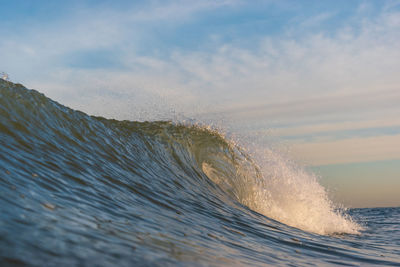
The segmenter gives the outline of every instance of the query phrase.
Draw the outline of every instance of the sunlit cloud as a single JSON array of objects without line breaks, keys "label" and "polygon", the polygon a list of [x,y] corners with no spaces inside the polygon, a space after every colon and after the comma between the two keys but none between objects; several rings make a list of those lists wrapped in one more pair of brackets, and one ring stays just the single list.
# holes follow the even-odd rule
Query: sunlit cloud
[{"label": "sunlit cloud", "polygon": [[[327,131],[336,131],[359,127],[364,128],[394,124],[389,118],[396,118],[400,113],[398,105],[400,101],[400,14],[391,2],[386,2],[378,12],[369,4],[364,3],[357,7],[353,13],[334,27],[329,27],[329,23],[338,19],[338,11],[325,10],[306,16],[297,15],[288,19],[281,32],[233,35],[228,41],[225,37],[224,25],[212,33],[198,37],[199,48],[175,46],[168,43],[168,38],[176,38],[179,29],[193,22],[192,29],[200,31],[214,13],[235,16],[238,10],[246,10],[252,6],[242,1],[203,1],[188,4],[184,1],[169,1],[163,4],[155,1],[145,4],[128,6],[121,8],[100,5],[90,9],[83,5],[73,13],[65,15],[52,23],[38,22],[21,27],[22,31],[14,32],[2,29],[3,37],[0,42],[1,70],[9,72],[14,80],[41,91],[64,104],[91,114],[122,119],[138,119],[137,113],[140,109],[149,115],[145,107],[158,106],[160,113],[172,109],[192,117],[201,116],[206,117],[218,113],[237,121],[258,124],[261,118],[265,127],[273,127],[277,130],[271,135],[292,136]],[[263,7],[270,5],[283,14],[288,10],[295,10],[302,7],[288,5],[284,2],[266,1]]]},{"label": "sunlit cloud", "polygon": [[363,138],[351,138],[340,140],[324,142],[301,143],[293,144],[291,148],[292,152],[296,159],[308,165],[316,165],[339,164],[343,163],[366,162],[385,160],[400,159],[400,135],[392,135],[390,136],[379,136]]}]

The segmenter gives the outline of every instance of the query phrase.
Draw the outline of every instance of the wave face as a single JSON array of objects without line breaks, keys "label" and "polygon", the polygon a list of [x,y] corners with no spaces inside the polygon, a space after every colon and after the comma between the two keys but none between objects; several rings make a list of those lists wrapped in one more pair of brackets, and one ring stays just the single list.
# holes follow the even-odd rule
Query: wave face
[{"label": "wave face", "polygon": [[312,263],[352,263],[356,262],[392,264],[395,256],[385,251],[386,259],[354,250],[354,244],[360,241],[364,229],[332,204],[314,176],[297,167],[271,151],[264,151],[263,158],[256,162],[238,146],[226,139],[217,131],[194,125],[187,125],[165,121],[147,122],[115,121],[87,115],[60,105],[34,90],[29,90],[20,85],[0,80],[0,173],[0,210],[0,263],[14,265],[116,265],[129,266],[133,264],[170,265],[185,265],[189,263],[203,265],[243,265],[286,264],[307,265],[312,257]]}]

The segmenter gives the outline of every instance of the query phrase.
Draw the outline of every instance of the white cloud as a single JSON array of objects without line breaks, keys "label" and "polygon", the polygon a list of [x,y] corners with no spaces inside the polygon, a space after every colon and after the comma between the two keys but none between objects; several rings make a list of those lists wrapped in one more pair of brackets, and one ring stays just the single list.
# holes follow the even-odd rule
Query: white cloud
[{"label": "white cloud", "polygon": [[[145,55],[139,52],[138,46],[143,46],[140,40],[148,34],[141,26],[164,24],[185,23],[198,13],[227,5],[242,5],[241,1],[203,1],[193,4],[186,4],[180,1],[172,1],[164,5],[154,2],[148,6],[120,11],[99,9],[88,13],[82,10],[71,18],[48,25],[33,25],[22,35],[16,33],[0,43],[1,66],[17,80],[40,90],[59,101],[75,108],[81,108],[86,112],[114,117],[136,119],[132,114],[132,106],[142,106],[153,98],[173,105],[187,113],[193,113],[193,106],[197,107],[195,112],[225,112],[236,116],[243,110],[240,116],[278,120],[283,120],[287,123],[311,120],[323,114],[333,116],[343,111],[361,114],[376,112],[388,106],[392,108],[390,112],[399,112],[393,105],[399,101],[398,88],[400,81],[400,14],[389,10],[373,18],[362,17],[360,10],[358,25],[349,25],[334,32],[320,32],[291,35],[296,26],[277,36],[257,38],[251,48],[229,43],[222,44],[210,49],[200,51],[173,49],[163,52],[163,56]],[[111,51],[121,68],[88,69],[73,67],[66,64],[74,52],[95,50]],[[331,13],[323,13],[306,20],[306,25],[330,19]],[[107,103],[107,109],[96,103]],[[85,98],[79,97],[84,92]]]}]

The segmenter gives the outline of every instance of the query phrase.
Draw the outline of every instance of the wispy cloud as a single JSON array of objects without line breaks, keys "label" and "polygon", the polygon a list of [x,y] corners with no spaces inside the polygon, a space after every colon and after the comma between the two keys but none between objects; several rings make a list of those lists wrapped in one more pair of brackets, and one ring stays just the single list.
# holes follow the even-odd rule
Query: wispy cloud
[{"label": "wispy cloud", "polygon": [[334,122],[325,122],[323,121],[319,123],[309,124],[303,124],[295,126],[282,127],[269,130],[264,133],[271,136],[288,137],[299,137],[293,141],[300,142],[304,140],[300,139],[304,136],[312,136],[324,134],[328,134],[332,137],[336,135],[341,132],[350,132],[350,134],[355,131],[375,129],[380,129],[381,131],[385,128],[400,128],[400,117],[386,117],[383,119],[361,119],[357,120],[345,121],[342,120]]},{"label": "wispy cloud", "polygon": [[368,162],[385,160],[400,159],[400,135],[394,135],[390,136],[379,136],[364,138],[351,138],[334,141],[293,144],[291,148],[291,154],[300,162],[302,162],[308,165],[322,165],[337,164],[361,162]]},{"label": "wispy cloud", "polygon": [[290,131],[308,133],[329,124],[328,129],[348,127],[336,122],[347,119],[348,123],[360,120],[366,116],[373,121],[379,121],[385,117],[394,118],[399,114],[400,54],[400,13],[394,8],[383,8],[372,16],[368,6],[362,5],[351,16],[332,28],[325,28],[317,25],[336,20],[337,11],[323,11],[304,18],[289,19],[282,32],[271,34],[241,34],[228,40],[223,38],[225,34],[223,25],[211,35],[203,34],[197,48],[186,48],[165,43],[171,35],[178,35],[177,29],[194,22],[192,31],[200,31],[212,12],[220,12],[225,16],[250,8],[245,2],[233,1],[202,1],[189,4],[185,1],[151,2],[145,5],[133,5],[123,9],[100,6],[91,10],[84,7],[73,13],[51,23],[40,21],[22,28],[23,32],[6,32],[0,43],[1,69],[11,73],[11,77],[32,87],[38,88],[51,97],[65,104],[93,114],[126,119],[137,119],[136,113],[138,108],[144,110],[152,102],[175,109],[191,116],[197,113],[222,113],[229,117],[249,123],[259,123],[260,119],[274,127],[278,125],[299,125],[297,129],[287,128],[286,135]]}]

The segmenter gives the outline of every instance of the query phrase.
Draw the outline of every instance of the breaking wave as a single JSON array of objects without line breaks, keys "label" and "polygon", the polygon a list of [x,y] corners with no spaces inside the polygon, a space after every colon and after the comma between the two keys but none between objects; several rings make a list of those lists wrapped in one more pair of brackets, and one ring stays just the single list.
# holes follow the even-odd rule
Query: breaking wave
[{"label": "breaking wave", "polygon": [[[252,224],[267,226],[268,232],[261,235],[268,239],[283,240],[288,234],[295,240],[308,232],[321,235],[358,234],[362,228],[329,200],[327,192],[318,182],[316,176],[297,166],[273,151],[266,149],[260,154],[246,152],[238,145],[210,127],[165,121],[143,122],[110,120],[105,118],[89,116],[61,105],[34,90],[29,90],[18,84],[0,80],[0,132],[1,138],[0,159],[3,175],[0,179],[3,224],[9,225],[0,242],[9,246],[8,253],[23,261],[33,253],[39,254],[33,262],[41,265],[46,257],[37,252],[55,253],[62,263],[94,254],[115,243],[147,248],[147,253],[140,253],[139,261],[154,259],[151,253],[161,251],[168,254],[171,246],[185,253],[172,256],[184,262],[193,258],[207,261],[218,256],[211,252],[215,247],[199,237],[199,232],[207,232],[206,238],[220,239],[220,228],[234,235],[247,236],[252,230]],[[86,248],[89,254],[80,253],[74,244]],[[196,246],[204,247],[204,253],[194,253]],[[23,255],[13,253],[12,248],[18,248]],[[193,239],[181,241],[190,235]],[[122,247],[118,253],[127,253]],[[22,230],[25,235],[16,237]]]}]

